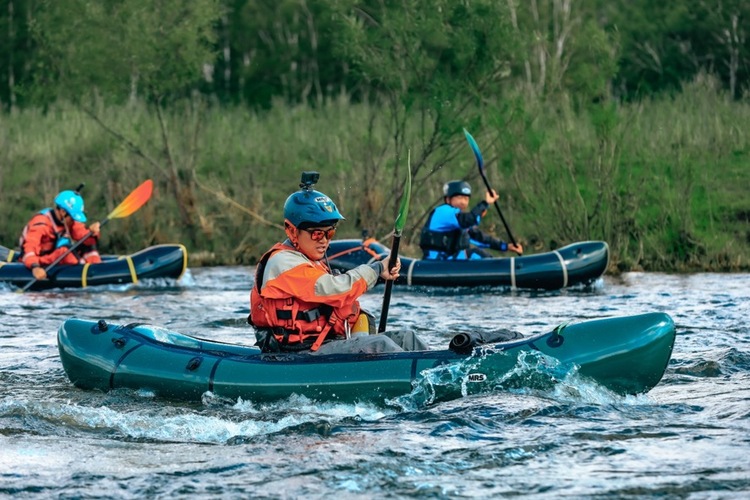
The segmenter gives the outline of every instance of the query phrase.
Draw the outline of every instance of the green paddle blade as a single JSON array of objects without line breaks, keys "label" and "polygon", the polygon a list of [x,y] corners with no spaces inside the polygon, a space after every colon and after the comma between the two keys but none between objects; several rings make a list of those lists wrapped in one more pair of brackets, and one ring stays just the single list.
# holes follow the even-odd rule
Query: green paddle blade
[{"label": "green paddle blade", "polygon": [[398,215],[395,222],[395,227],[394,231],[397,236],[400,236],[405,226],[410,203],[411,187],[411,173],[410,150],[408,151],[407,166],[407,179],[405,183],[404,192],[401,202]]}]

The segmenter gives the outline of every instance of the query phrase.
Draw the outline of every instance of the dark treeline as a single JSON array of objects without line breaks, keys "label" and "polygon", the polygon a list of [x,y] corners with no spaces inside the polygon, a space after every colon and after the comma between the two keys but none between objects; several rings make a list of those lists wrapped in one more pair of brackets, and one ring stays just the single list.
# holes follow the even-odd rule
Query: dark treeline
[{"label": "dark treeline", "polygon": [[[388,16],[399,17],[402,9],[412,10],[423,31],[440,43],[439,16],[430,11],[450,9],[452,23],[478,22],[482,15],[488,24],[514,23],[514,42],[530,48],[544,42],[534,24],[549,23],[542,36],[554,35],[562,46],[585,31],[600,33],[617,66],[610,79],[612,95],[620,99],[632,99],[663,92],[675,92],[702,71],[716,75],[723,86],[736,98],[746,91],[750,67],[750,38],[746,30],[750,16],[750,3],[742,0],[679,0],[658,3],[647,0],[542,0],[495,2],[469,1],[412,2],[413,8],[405,7],[408,2],[337,0],[203,0],[190,13],[189,2],[101,1],[100,10],[124,16],[124,10],[141,10],[144,16],[159,16],[170,7],[176,16],[201,15],[212,33],[202,38],[209,52],[200,69],[178,92],[197,91],[220,102],[269,107],[276,98],[288,103],[315,103],[343,93],[362,100],[374,89],[355,52],[346,48],[353,40],[341,24],[356,23],[375,28]],[[93,9],[83,0],[2,0],[0,6],[0,101],[4,109],[48,104],[58,96],[44,90],[56,75],[41,37],[48,30],[83,30],[95,35],[96,27],[88,27],[78,17]],[[119,57],[122,44],[135,42],[122,37],[116,43],[103,47],[103,57],[111,62]],[[448,52],[458,52],[462,47],[444,47],[444,64],[454,63],[454,71],[463,70]],[[554,52],[548,53],[550,65],[561,56],[560,64],[569,64],[571,55]],[[102,43],[116,39],[119,31],[94,39],[89,43]],[[571,87],[584,84],[585,74],[571,76]],[[514,64],[519,76],[525,75],[522,59]],[[396,49],[386,35],[379,40]],[[491,48],[492,40],[475,39]],[[166,23],[163,29],[182,29]],[[426,47],[431,46],[429,38],[423,38]],[[472,20],[472,11],[480,16]],[[100,69],[107,72],[106,62]]]},{"label": "dark treeline", "polygon": [[0,0],[0,206],[8,217],[0,227],[1,244],[12,244],[26,219],[58,190],[86,182],[87,207],[110,206],[145,177],[154,177],[159,195],[133,220],[108,229],[109,252],[135,250],[144,244],[178,240],[215,263],[251,263],[279,234],[279,208],[304,169],[321,171],[321,189],[335,197],[346,210],[350,236],[366,230],[380,238],[386,238],[400,199],[408,149],[414,178],[413,214],[405,232],[407,250],[413,249],[423,218],[440,199],[440,185],[453,177],[481,185],[461,129],[470,129],[482,147],[493,184],[501,191],[501,204],[532,252],[583,239],[608,240],[618,269],[747,269],[749,232],[746,171],[750,53],[750,2],[738,0],[679,0],[662,3],[644,0],[226,0]]}]

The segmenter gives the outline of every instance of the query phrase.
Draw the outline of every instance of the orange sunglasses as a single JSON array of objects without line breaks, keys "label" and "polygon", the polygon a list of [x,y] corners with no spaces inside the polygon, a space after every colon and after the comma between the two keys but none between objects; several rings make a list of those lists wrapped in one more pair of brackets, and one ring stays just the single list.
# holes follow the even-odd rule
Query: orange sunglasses
[{"label": "orange sunglasses", "polygon": [[336,232],[336,228],[321,229],[317,228],[311,228],[309,229],[302,229],[306,232],[309,233],[312,240],[315,241],[319,241],[325,238],[331,240]]}]

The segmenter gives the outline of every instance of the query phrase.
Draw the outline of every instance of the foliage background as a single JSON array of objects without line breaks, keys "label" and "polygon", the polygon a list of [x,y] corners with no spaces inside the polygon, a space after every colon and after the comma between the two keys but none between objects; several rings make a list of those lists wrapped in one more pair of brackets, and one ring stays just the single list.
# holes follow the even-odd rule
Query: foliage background
[{"label": "foliage background", "polygon": [[[611,244],[613,270],[750,270],[750,204],[747,159],[748,154],[750,43],[747,32],[750,4],[737,0],[679,0],[660,5],[640,0],[507,0],[415,0],[408,2],[381,0],[127,0],[0,0],[0,202],[0,243],[12,246],[26,221],[59,191],[84,182],[89,217],[102,218],[145,178],[153,178],[158,188],[152,200],[136,214],[106,227],[103,250],[122,254],[155,243],[178,241],[189,246],[192,264],[252,263],[281,235],[281,206],[305,169],[321,171],[319,189],[332,196],[348,219],[339,235],[357,237],[364,231],[386,241],[398,208],[409,149],[415,185],[404,251],[417,256],[418,231],[447,179],[467,179],[479,193],[481,181],[461,128],[471,130],[483,151],[492,185],[500,192],[503,213],[529,252],[544,251],[575,241],[598,238]],[[503,237],[502,224],[490,213],[482,227]]]}]

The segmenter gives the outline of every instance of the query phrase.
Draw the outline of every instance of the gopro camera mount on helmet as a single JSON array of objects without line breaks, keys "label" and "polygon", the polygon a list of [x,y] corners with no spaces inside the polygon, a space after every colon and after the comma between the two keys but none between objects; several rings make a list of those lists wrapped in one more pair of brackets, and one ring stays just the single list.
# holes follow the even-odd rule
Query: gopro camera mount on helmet
[{"label": "gopro camera mount on helmet", "polygon": [[301,182],[299,186],[301,189],[309,191],[312,190],[312,186],[318,182],[320,175],[317,171],[306,171],[301,173]]}]

